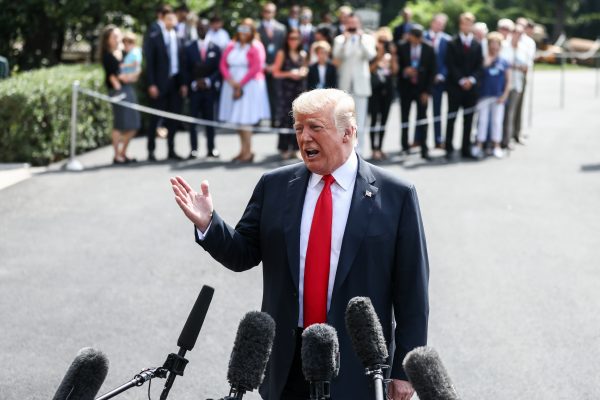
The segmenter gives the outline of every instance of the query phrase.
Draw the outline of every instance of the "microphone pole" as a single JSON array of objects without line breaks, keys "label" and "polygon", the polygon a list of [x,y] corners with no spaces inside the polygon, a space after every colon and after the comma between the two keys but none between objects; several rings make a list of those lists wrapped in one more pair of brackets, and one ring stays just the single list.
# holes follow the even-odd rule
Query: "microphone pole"
[{"label": "microphone pole", "polygon": [[184,370],[188,362],[184,357],[187,351],[193,349],[207,313],[214,292],[214,288],[204,285],[191,311],[179,337],[177,343],[179,350],[177,354],[171,353],[167,358],[163,367],[169,371],[169,375],[166,381],[159,400],[166,400],[177,375],[183,376]]},{"label": "microphone pole", "polygon": [[184,357],[187,351],[193,349],[208,310],[214,292],[213,288],[205,285],[202,288],[190,313],[178,340],[179,350],[177,354],[172,353],[168,355],[167,359],[162,367],[143,370],[139,374],[135,375],[133,379],[117,388],[95,399],[96,400],[108,400],[133,387],[142,386],[145,382],[155,378],[167,378],[166,382],[160,397],[161,400],[166,400],[172,386],[177,375],[183,375],[184,370],[188,362]]}]

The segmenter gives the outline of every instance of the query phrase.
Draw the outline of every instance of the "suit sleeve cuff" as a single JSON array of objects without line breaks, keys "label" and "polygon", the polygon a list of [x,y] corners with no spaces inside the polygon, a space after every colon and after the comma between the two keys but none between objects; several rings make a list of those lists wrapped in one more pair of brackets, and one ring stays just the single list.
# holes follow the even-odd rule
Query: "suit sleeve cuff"
[{"label": "suit sleeve cuff", "polygon": [[209,231],[212,224],[212,219],[206,230],[207,231],[202,232],[198,227],[195,227],[196,239],[198,241],[204,241],[204,240],[206,236]]}]

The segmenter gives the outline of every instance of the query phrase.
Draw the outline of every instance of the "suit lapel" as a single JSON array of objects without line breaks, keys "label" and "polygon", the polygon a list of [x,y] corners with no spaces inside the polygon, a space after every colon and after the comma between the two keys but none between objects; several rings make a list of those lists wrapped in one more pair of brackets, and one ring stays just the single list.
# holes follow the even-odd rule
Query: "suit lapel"
[{"label": "suit lapel", "polygon": [[359,163],[357,176],[352,198],[351,205],[342,243],[336,274],[332,298],[336,295],[347,276],[351,268],[362,241],[367,231],[370,218],[376,199],[378,188],[374,186],[375,178],[368,164],[359,157]]},{"label": "suit lapel", "polygon": [[299,276],[300,234],[301,220],[304,201],[307,186],[310,173],[302,163],[297,169],[293,177],[288,183],[285,202],[285,210],[283,218],[284,224],[284,232],[289,266],[295,289],[299,287]]}]

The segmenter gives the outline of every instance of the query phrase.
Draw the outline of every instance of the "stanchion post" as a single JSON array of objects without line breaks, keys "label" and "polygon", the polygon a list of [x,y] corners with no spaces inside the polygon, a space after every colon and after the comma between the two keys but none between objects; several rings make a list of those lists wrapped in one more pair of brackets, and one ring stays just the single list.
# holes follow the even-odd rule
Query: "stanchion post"
[{"label": "stanchion post", "polygon": [[529,91],[528,114],[528,128],[532,128],[533,116],[533,101],[534,83],[535,65],[535,61],[532,66],[531,72],[529,73],[530,77],[528,82],[527,83],[527,87]]},{"label": "stanchion post", "polygon": [[560,108],[564,110],[565,104],[565,58],[561,53],[560,58],[561,71],[560,90]]},{"label": "stanchion post", "polygon": [[600,54],[596,53],[594,56],[595,62],[595,71],[596,79],[595,92],[595,96],[597,99],[600,95],[600,73],[599,75],[600,68]]},{"label": "stanchion post", "polygon": [[72,85],[72,93],[71,116],[71,123],[70,146],[70,151],[69,160],[66,165],[66,169],[70,171],[81,171],[84,169],[82,164],[75,158],[76,152],[77,121],[77,106],[78,94],[80,82],[76,80]]}]

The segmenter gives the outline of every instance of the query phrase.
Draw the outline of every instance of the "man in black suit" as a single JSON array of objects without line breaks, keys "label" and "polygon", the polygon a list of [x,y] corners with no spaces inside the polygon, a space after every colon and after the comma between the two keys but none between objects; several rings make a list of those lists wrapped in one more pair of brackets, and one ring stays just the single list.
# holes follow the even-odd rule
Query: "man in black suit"
[{"label": "man in black suit", "polygon": [[402,362],[408,351],[426,344],[428,312],[428,279],[429,271],[425,238],[415,187],[384,170],[366,162],[355,153],[357,123],[352,97],[338,89],[317,89],[300,95],[293,103],[294,127],[304,163],[286,166],[264,174],[258,183],[242,217],[235,228],[226,224],[214,209],[207,181],[202,182],[197,194],[181,176],[171,180],[176,202],[193,224],[197,242],[216,260],[233,271],[245,271],[263,262],[263,294],[262,309],[276,320],[276,333],[267,373],[260,392],[264,399],[306,400],[309,396],[309,386],[302,376],[300,351],[302,329],[314,323],[328,323],[337,330],[340,350],[340,375],[331,382],[332,399],[367,399],[373,396],[370,380],[354,351],[345,324],[345,311],[349,300],[356,296],[369,296],[381,322],[386,341],[390,347],[389,394],[393,400],[409,400],[414,392],[402,367]]},{"label": "man in black suit", "polygon": [[[177,19],[172,9],[165,7],[162,19],[158,21],[159,29],[149,34],[145,49],[146,71],[146,78],[148,86],[148,93],[151,100],[151,106],[161,110],[176,113],[181,113],[183,98],[187,96],[187,86],[184,78],[183,45],[177,38],[175,30]],[[174,140],[178,122],[171,119],[163,119],[165,127],[168,131],[168,158],[174,160],[180,160],[174,149]],[[148,161],[155,161],[155,133],[159,118],[153,115],[150,122],[148,137]]]},{"label": "man in black suit", "polygon": [[318,61],[310,66],[307,77],[307,90],[327,88],[337,88],[337,73],[336,68],[330,60],[331,47],[327,41],[315,42],[314,49]]},{"label": "man in black suit", "polygon": [[[433,47],[423,41],[423,29],[420,25],[414,24],[408,34],[407,41],[400,46],[398,53],[399,79],[399,94],[401,106],[401,112],[402,132],[401,139],[402,151],[409,153],[408,124],[411,105],[415,101],[417,108],[417,120],[421,121],[427,119],[427,110],[429,97],[432,92],[436,70],[435,53]],[[419,143],[421,148],[421,156],[425,159],[429,159],[427,143],[428,124],[419,124],[415,130],[415,143]]]},{"label": "man in black suit", "polygon": [[450,158],[454,150],[453,142],[454,126],[456,115],[460,107],[470,110],[463,117],[463,132],[461,154],[463,158],[472,158],[471,151],[471,134],[474,109],[477,103],[478,97],[477,87],[480,82],[483,70],[483,59],[481,46],[473,37],[472,30],[475,18],[471,12],[461,14],[459,21],[459,34],[449,43],[446,56],[447,72],[448,113],[446,132],[446,156]]},{"label": "man in black suit", "polygon": [[393,39],[396,46],[400,46],[402,44],[407,40],[408,34],[413,25],[412,19],[413,15],[411,8],[405,7],[402,11],[403,22],[394,28],[393,33]]},{"label": "man in black suit", "polygon": [[266,58],[265,75],[273,126],[278,125],[277,114],[277,104],[279,93],[278,89],[279,80],[274,78],[272,74],[273,66],[277,52],[283,47],[286,35],[286,27],[275,19],[277,8],[274,3],[265,3],[262,9],[262,19],[257,29],[262,43],[266,52]]},{"label": "man in black suit", "polygon": [[[198,40],[191,43],[185,51],[187,85],[190,96],[190,112],[192,117],[214,121],[215,105],[217,97],[217,92],[220,85],[220,76],[219,65],[221,54],[219,46],[205,39],[209,28],[209,21],[205,19],[200,19],[197,24]],[[207,158],[219,158],[219,153],[215,146],[215,127],[206,125],[205,129],[207,142]],[[191,152],[189,158],[198,158],[198,143],[196,125],[190,124],[190,136]]]}]

